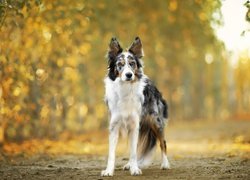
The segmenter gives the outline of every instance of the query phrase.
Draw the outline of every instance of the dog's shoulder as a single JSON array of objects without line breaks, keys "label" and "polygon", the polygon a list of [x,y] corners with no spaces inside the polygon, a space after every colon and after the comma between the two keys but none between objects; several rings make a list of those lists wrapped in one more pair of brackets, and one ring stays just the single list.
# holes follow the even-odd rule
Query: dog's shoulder
[{"label": "dog's shoulder", "polygon": [[144,83],[145,81],[145,85],[144,88],[143,93],[145,97],[149,97],[154,99],[156,98],[160,98],[161,96],[161,94],[153,82],[153,81],[148,78],[145,78]]}]

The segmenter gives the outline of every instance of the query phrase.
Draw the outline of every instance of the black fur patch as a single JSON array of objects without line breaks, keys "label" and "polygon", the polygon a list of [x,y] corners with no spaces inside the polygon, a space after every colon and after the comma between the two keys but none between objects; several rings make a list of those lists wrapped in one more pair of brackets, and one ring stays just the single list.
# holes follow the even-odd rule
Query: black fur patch
[{"label": "black fur patch", "polygon": [[116,78],[118,74],[118,72],[116,70],[116,60],[113,60],[109,59],[108,71],[109,69],[108,76],[109,78],[114,81]]},{"label": "black fur patch", "polygon": [[138,69],[142,68],[142,66],[141,62],[138,58],[134,56],[134,58],[136,61],[136,62]]}]

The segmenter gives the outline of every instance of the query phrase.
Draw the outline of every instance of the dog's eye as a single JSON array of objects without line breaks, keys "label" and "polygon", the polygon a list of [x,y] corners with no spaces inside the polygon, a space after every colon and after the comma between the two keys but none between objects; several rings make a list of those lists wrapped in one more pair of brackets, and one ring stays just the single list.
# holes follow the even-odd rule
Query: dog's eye
[{"label": "dog's eye", "polygon": [[117,66],[119,71],[120,70],[121,70],[124,65],[123,63],[119,62],[118,62]]},{"label": "dog's eye", "polygon": [[122,63],[120,61],[117,65],[121,67],[125,64]]},{"label": "dog's eye", "polygon": [[130,62],[129,64],[133,69],[135,66],[135,62]]}]

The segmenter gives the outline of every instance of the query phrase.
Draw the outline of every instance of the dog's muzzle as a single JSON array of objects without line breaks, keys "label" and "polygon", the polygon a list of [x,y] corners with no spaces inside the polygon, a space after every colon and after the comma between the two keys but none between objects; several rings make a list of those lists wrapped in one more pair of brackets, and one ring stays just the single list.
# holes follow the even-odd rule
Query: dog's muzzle
[{"label": "dog's muzzle", "polygon": [[132,79],[133,74],[129,72],[125,74],[126,78],[127,81],[133,80]]}]

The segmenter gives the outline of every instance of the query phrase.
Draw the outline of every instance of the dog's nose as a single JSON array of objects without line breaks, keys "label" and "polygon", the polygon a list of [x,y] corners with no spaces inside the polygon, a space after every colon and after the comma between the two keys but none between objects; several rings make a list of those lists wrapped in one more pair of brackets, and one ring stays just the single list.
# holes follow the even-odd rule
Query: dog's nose
[{"label": "dog's nose", "polygon": [[125,74],[128,79],[130,79],[132,77],[132,73],[127,73]]}]

